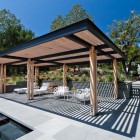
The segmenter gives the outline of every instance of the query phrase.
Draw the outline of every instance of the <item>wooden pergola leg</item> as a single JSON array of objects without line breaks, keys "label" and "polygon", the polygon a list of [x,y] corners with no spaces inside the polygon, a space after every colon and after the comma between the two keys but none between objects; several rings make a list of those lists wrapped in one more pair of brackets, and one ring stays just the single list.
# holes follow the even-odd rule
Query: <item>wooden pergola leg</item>
[{"label": "wooden pergola leg", "polygon": [[33,94],[34,90],[34,84],[33,86],[34,82],[34,62],[29,59],[28,58],[27,67],[27,98],[30,99],[28,100],[33,99],[34,93]]},{"label": "wooden pergola leg", "polygon": [[4,65],[4,93],[6,93],[6,65]]},{"label": "wooden pergola leg", "polygon": [[30,82],[31,86],[31,97],[29,98],[33,99],[34,97],[34,61],[31,61],[31,84]]},{"label": "wooden pergola leg", "polygon": [[3,93],[3,64],[1,64],[0,67],[0,93]]},{"label": "wooden pergola leg", "polygon": [[97,53],[95,49],[93,48],[95,47],[91,47],[89,50],[89,54],[90,66],[90,101],[91,111],[91,115],[94,116],[97,114],[98,110],[97,94]]},{"label": "wooden pergola leg", "polygon": [[27,66],[27,97],[29,101],[30,99],[30,61],[32,60],[28,59]]},{"label": "wooden pergola leg", "polygon": [[66,78],[67,72],[67,67],[64,63],[63,65],[63,86],[67,86],[67,82]]},{"label": "wooden pergola leg", "polygon": [[35,80],[36,86],[39,86],[39,67],[37,65],[35,68]]},{"label": "wooden pergola leg", "polygon": [[117,99],[118,97],[118,89],[117,76],[117,60],[118,59],[114,58],[113,63],[113,69],[114,83],[114,98]]}]

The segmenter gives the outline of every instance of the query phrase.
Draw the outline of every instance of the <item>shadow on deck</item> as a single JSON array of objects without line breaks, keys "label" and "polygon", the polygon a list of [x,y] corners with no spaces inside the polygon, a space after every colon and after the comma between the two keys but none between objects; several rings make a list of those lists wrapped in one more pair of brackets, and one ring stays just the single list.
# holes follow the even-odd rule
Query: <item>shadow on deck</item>
[{"label": "shadow on deck", "polygon": [[89,104],[84,105],[79,102],[72,100],[68,99],[68,100],[54,98],[53,95],[45,95],[36,97],[32,100],[28,101],[26,95],[24,94],[19,95],[19,94],[12,93],[9,93],[5,94],[0,94],[0,97],[20,103],[40,109],[49,112],[69,118],[83,123],[103,129],[107,130],[111,132],[115,133],[129,137],[135,137],[137,128],[140,110],[140,100],[139,96],[133,97],[132,98],[128,100],[122,99],[115,100],[112,98],[102,98],[98,105],[99,114],[98,115],[94,117],[90,116],[90,108]]}]

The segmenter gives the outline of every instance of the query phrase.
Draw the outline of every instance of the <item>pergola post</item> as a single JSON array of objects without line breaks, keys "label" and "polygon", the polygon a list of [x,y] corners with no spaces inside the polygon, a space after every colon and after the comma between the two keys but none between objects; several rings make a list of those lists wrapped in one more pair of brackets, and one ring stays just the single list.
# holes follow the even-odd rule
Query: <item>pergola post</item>
[{"label": "pergola post", "polygon": [[30,98],[30,59],[28,59],[27,64],[27,97],[29,101]]},{"label": "pergola post", "polygon": [[0,93],[3,93],[3,64],[1,64],[0,69]]},{"label": "pergola post", "polygon": [[34,79],[34,62],[30,60],[32,59],[28,59],[27,66],[27,98],[30,99],[28,100],[33,99],[34,93],[33,94],[34,91],[34,87],[33,89],[34,85],[33,87]]},{"label": "pergola post", "polygon": [[95,47],[91,47],[89,50],[89,54],[90,68],[90,101],[91,111],[91,115],[94,116],[97,114],[98,110],[97,95],[97,53],[95,49],[93,48]]},{"label": "pergola post", "polygon": [[114,83],[114,98],[117,99],[118,97],[118,89],[117,76],[117,59],[115,57],[113,60],[113,69]]},{"label": "pergola post", "polygon": [[30,93],[31,95],[31,99],[35,98],[34,97],[34,61],[31,61],[31,93]]},{"label": "pergola post", "polygon": [[63,86],[67,86],[67,82],[66,78],[67,72],[67,67],[64,63],[63,65]]},{"label": "pergola post", "polygon": [[4,89],[4,93],[6,93],[6,65],[4,65],[4,72],[3,70],[4,74],[4,85],[3,83]]},{"label": "pergola post", "polygon": [[37,66],[35,66],[35,82],[36,86],[39,86],[39,67]]}]

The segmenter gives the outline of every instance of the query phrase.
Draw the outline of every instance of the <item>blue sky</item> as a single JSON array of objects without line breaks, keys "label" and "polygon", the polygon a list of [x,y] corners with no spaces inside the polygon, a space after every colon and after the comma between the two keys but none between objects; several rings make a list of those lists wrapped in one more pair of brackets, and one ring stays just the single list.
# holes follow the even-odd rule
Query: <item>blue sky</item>
[{"label": "blue sky", "polygon": [[81,4],[84,9],[86,9],[87,12],[93,16],[95,23],[104,33],[108,33],[107,26],[108,25],[110,25],[114,19],[120,20],[121,19],[127,18],[129,16],[130,10],[134,10],[140,12],[140,0],[16,0],[12,1],[6,0],[0,0],[0,9],[5,9],[3,8],[9,9],[12,13],[16,15],[16,17],[20,19],[23,24],[27,29],[31,29],[34,33],[35,32],[36,36],[39,36],[49,32],[50,30],[50,25],[53,19],[55,19],[59,14],[63,15],[67,14],[74,4]]}]

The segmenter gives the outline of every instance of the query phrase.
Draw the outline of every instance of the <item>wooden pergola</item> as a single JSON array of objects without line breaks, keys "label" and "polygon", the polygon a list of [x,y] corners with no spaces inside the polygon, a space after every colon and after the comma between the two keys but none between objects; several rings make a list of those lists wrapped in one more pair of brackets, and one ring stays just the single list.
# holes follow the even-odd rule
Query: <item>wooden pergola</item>
[{"label": "wooden pergola", "polygon": [[63,85],[67,85],[66,79],[67,65],[77,65],[90,64],[90,96],[91,114],[96,115],[98,111],[97,106],[97,63],[113,62],[114,78],[114,97],[117,98],[118,96],[117,73],[117,61],[124,61],[125,57],[123,53],[116,46],[93,22],[88,19],[79,22],[63,28],[55,31],[36,38],[30,41],[24,43],[6,51],[0,53],[0,60],[1,64],[0,69],[0,92],[6,92],[6,65],[27,65],[27,77],[28,99],[33,99],[33,92],[34,70],[35,66],[35,79],[37,82],[39,70],[39,66],[63,66]]}]

